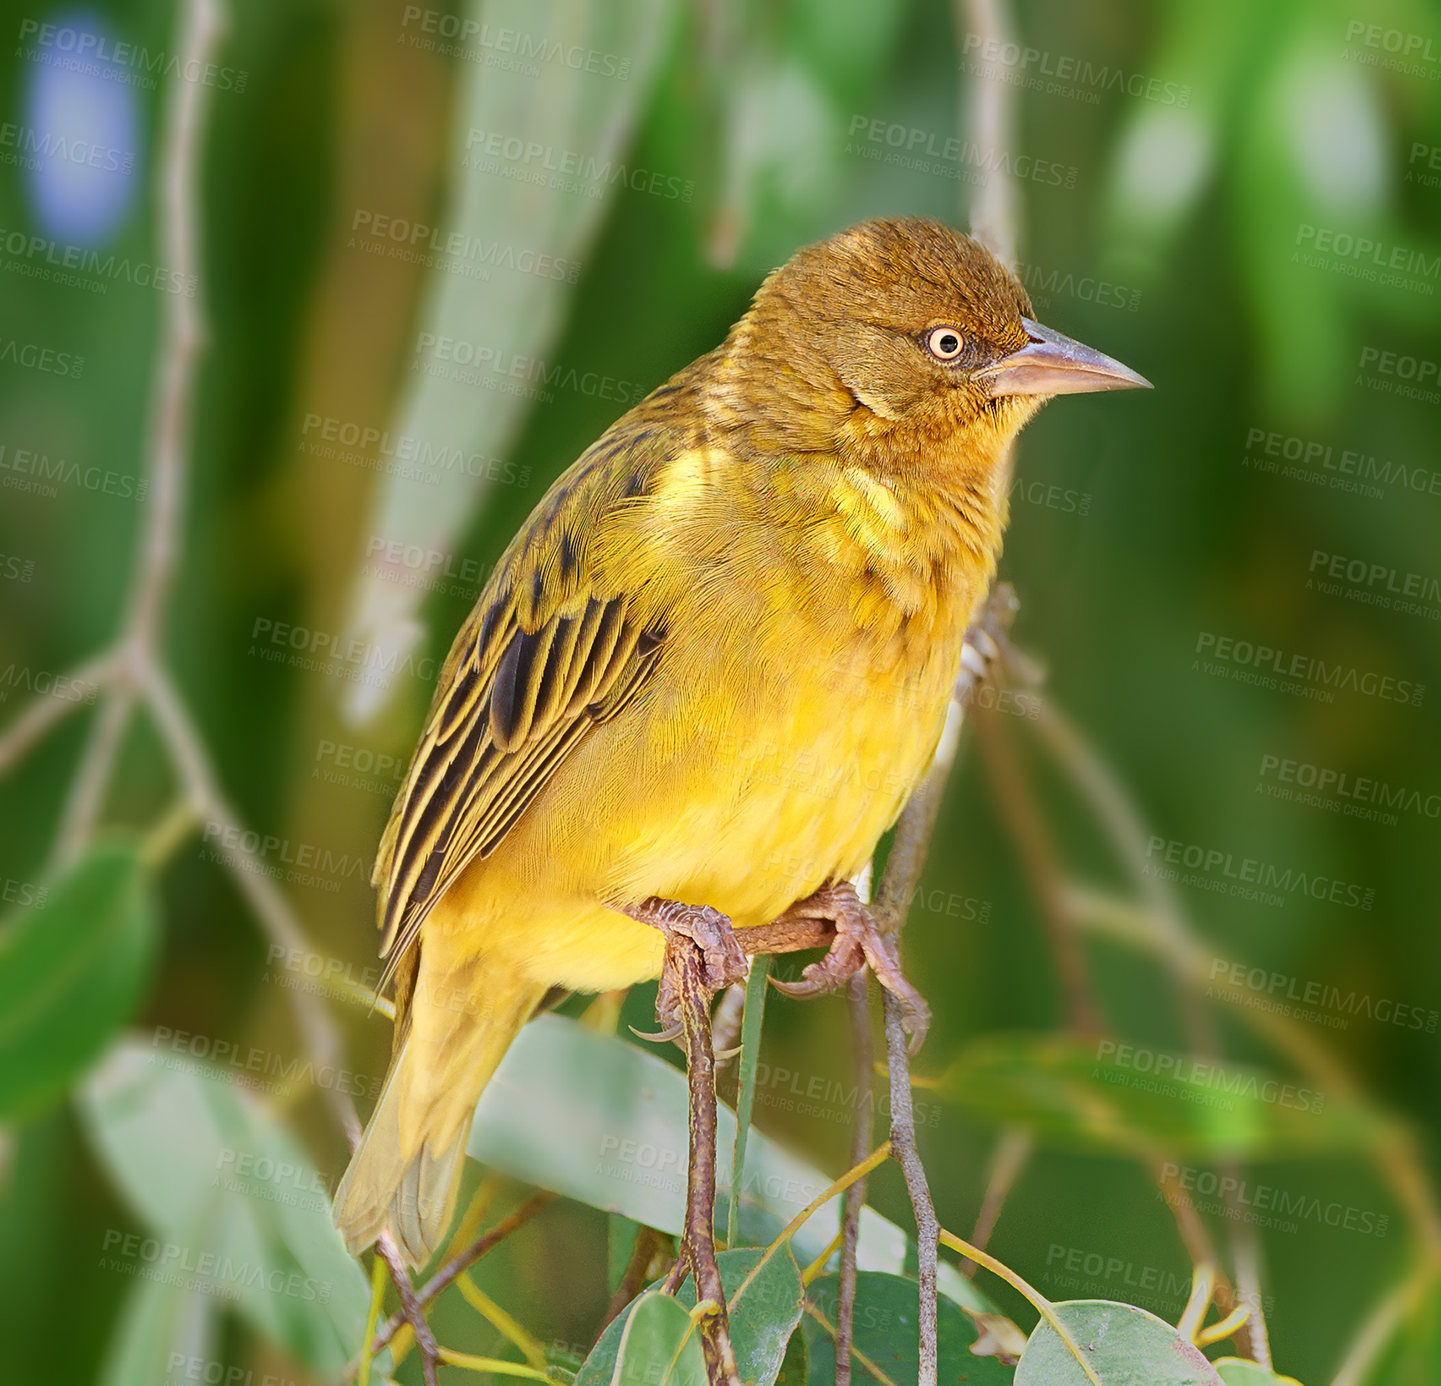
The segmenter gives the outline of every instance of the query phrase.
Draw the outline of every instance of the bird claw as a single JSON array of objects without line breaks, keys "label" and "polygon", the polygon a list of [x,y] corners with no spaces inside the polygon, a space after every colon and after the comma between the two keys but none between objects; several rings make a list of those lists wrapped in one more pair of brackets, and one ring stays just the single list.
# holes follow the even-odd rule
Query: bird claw
[{"label": "bird claw", "polygon": [[904,1028],[911,1037],[909,1048],[913,1054],[921,1047],[931,1019],[928,1006],[892,958],[875,918],[848,882],[824,887],[806,900],[799,902],[786,914],[826,920],[835,926],[835,937],[826,956],[804,968],[800,979],[791,983],[772,978],[772,985],[789,997],[804,998],[827,994],[846,984],[863,967],[868,965],[879,983],[900,1002]]},{"label": "bird claw", "polygon": [[772,986],[790,998],[807,999],[831,993],[845,985],[864,964],[864,956],[859,954],[852,960],[849,949],[840,943],[839,938],[823,958],[806,966],[798,980],[788,981],[773,977],[769,979]]},{"label": "bird claw", "polygon": [[652,897],[622,911],[632,918],[661,930],[666,940],[666,950],[657,1000],[657,1017],[664,1029],[652,1035],[643,1034],[639,1037],[658,1043],[677,1038],[682,1034],[677,974],[682,962],[678,949],[690,946],[701,985],[711,994],[746,978],[749,961],[734,933],[728,917],[711,907]]},{"label": "bird claw", "polygon": [[683,1033],[683,1024],[679,1021],[674,1021],[663,1029],[655,1032],[644,1031],[634,1026],[628,1027],[637,1038],[646,1042],[658,1044],[674,1041]]}]

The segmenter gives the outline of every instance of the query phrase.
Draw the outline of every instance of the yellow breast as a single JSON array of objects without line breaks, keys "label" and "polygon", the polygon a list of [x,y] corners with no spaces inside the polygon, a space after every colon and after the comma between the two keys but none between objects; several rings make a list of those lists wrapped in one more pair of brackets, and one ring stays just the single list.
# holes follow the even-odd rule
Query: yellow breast
[{"label": "yellow breast", "polygon": [[786,509],[794,524],[761,524],[754,512],[710,509],[687,472],[691,506],[674,508],[674,562],[695,564],[654,678],[622,715],[592,732],[577,746],[491,858],[456,884],[432,932],[450,936],[457,951],[479,945],[541,982],[591,990],[630,984],[660,971],[662,938],[601,904],[656,896],[715,906],[742,928],[766,923],[829,880],[848,878],[860,869],[925,772],[942,728],[971,606],[986,589],[992,560],[960,545],[915,540],[915,512],[888,486],[852,468],[797,472],[790,485],[828,489]]}]

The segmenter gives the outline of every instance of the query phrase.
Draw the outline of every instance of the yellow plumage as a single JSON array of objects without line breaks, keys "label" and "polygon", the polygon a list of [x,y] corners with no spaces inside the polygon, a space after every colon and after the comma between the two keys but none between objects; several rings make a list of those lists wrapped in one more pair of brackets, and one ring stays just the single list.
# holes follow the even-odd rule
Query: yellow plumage
[{"label": "yellow plumage", "polygon": [[1030,308],[1021,287],[981,250],[932,222],[871,223],[802,254],[770,279],[724,346],[687,368],[621,419],[553,486],[511,545],[454,644],[376,863],[384,953],[401,966],[395,1057],[377,1112],[336,1196],[336,1219],[355,1250],[388,1225],[414,1261],[433,1249],[449,1217],[471,1110],[508,1044],[551,987],[596,992],[657,976],[663,935],[617,911],[651,896],[713,906],[739,929],[766,923],[818,888],[860,870],[928,766],[958,671],[963,630],[993,575],[1004,519],[1003,449],[1038,401],[1027,394],[998,400],[929,370],[913,340],[934,321],[961,321],[997,357],[1023,347]]}]

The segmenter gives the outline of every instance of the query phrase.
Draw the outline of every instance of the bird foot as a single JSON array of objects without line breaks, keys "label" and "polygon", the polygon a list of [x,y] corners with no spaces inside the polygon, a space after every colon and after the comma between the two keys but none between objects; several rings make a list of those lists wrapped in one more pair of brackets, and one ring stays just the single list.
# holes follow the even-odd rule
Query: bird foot
[{"label": "bird foot", "polygon": [[728,917],[712,907],[650,897],[637,905],[624,907],[623,912],[633,919],[659,929],[666,938],[666,952],[657,997],[657,1017],[663,1028],[658,1033],[639,1037],[657,1042],[678,1038],[683,1024],[678,979],[680,949],[693,950],[701,985],[711,993],[745,979],[748,968],[747,957],[733,931]]},{"label": "bird foot", "polygon": [[788,996],[804,998],[828,993],[842,987],[862,967],[868,965],[879,983],[902,1003],[905,1030],[911,1035],[911,1053],[921,1046],[930,1022],[929,1008],[893,958],[873,914],[860,899],[849,881],[828,885],[793,906],[776,922],[821,921],[834,926],[834,938],[825,957],[805,967],[800,980],[788,983],[772,979],[772,984]]}]

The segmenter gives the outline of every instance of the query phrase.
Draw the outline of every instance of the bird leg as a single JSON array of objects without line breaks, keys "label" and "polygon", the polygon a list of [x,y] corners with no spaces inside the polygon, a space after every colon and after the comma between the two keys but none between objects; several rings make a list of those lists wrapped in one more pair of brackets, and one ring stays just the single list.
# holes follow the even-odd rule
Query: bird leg
[{"label": "bird leg", "polygon": [[[688,1264],[696,1282],[697,1304],[714,1306],[699,1322],[709,1382],[714,1386],[740,1386],[714,1243],[717,1121],[715,1065],[710,1024],[710,998],[714,992],[746,976],[746,959],[726,916],[708,907],[652,898],[624,911],[633,918],[661,929],[667,942],[657,1003],[657,1017],[668,1032],[674,1025],[684,1037],[689,1085],[689,1152],[685,1223],[680,1258]],[[679,1287],[679,1265],[665,1286],[672,1292]]]},{"label": "bird leg", "polygon": [[822,887],[811,896],[791,906],[772,926],[829,923],[834,931],[827,955],[803,969],[801,980],[789,983],[771,979],[778,989],[792,997],[808,997],[828,993],[844,985],[862,966],[869,965],[880,984],[897,998],[903,1009],[905,1029],[911,1036],[911,1052],[918,1050],[931,1020],[928,1006],[895,962],[874,917],[849,882],[837,882]]},{"label": "bird leg", "polygon": [[663,1029],[656,1034],[639,1036],[659,1043],[679,1038],[684,1028],[679,998],[677,959],[681,950],[699,956],[702,982],[711,993],[745,980],[748,962],[726,915],[708,906],[692,905],[651,896],[635,906],[621,907],[623,914],[656,928],[665,936],[666,948],[658,991],[656,1012]]}]

